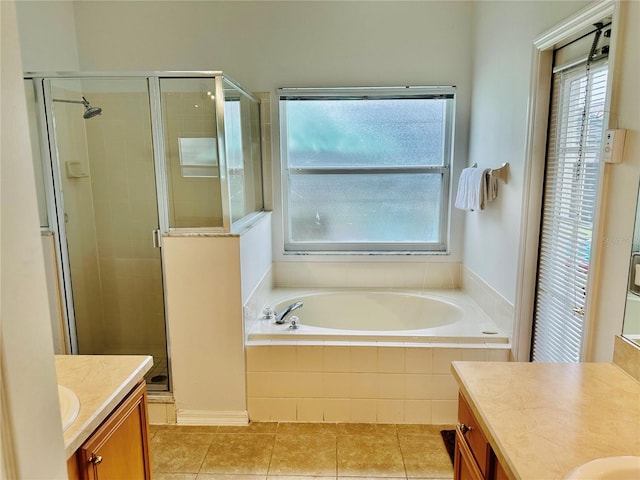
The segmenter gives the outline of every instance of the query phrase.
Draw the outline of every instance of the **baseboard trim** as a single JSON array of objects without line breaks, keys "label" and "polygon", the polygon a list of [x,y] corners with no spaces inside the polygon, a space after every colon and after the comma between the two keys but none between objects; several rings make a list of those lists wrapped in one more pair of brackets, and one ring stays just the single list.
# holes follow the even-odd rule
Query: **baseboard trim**
[{"label": "baseboard trim", "polygon": [[247,425],[249,421],[248,411],[220,411],[198,410],[193,410],[177,409],[177,425]]}]

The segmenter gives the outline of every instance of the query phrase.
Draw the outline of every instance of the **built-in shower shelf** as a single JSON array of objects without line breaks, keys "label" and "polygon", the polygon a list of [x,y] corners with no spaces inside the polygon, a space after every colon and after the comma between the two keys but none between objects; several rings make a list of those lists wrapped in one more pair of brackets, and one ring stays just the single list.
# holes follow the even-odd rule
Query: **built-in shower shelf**
[{"label": "built-in shower shelf", "polygon": [[84,178],[89,176],[83,163],[76,161],[66,161],[65,164],[66,174],[67,178]]}]

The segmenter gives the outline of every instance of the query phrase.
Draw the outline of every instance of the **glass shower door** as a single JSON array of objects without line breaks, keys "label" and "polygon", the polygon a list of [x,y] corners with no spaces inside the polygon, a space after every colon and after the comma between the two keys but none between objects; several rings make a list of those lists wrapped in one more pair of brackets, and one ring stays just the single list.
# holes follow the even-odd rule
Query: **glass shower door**
[{"label": "glass shower door", "polygon": [[77,354],[144,354],[153,356],[154,366],[147,378],[150,390],[168,390],[168,365],[161,254],[155,233],[159,226],[148,82],[146,78],[106,79],[49,79],[51,115],[49,121],[55,138],[51,140],[58,168],[54,175],[57,181],[58,222],[62,240],[61,249],[66,251],[65,279],[66,301],[71,328],[77,339]]}]

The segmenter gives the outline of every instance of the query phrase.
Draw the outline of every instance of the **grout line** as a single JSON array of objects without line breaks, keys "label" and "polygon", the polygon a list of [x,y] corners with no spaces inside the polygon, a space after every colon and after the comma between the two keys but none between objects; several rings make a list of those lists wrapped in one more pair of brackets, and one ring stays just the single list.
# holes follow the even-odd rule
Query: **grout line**
[{"label": "grout line", "polygon": [[269,457],[269,462],[267,466],[267,469],[265,473],[265,479],[269,477],[269,473],[270,471],[273,458],[276,444],[277,440],[277,433],[279,428],[280,422],[278,422],[276,429],[276,430],[273,435],[273,443],[271,449],[271,453]]}]

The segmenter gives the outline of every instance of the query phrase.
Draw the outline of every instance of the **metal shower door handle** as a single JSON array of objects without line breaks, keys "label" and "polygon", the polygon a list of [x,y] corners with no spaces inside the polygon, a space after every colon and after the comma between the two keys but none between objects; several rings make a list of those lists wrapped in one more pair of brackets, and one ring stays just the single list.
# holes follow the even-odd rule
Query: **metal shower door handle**
[{"label": "metal shower door handle", "polygon": [[161,240],[160,229],[156,229],[152,231],[152,238],[153,248],[160,248],[162,245]]}]

